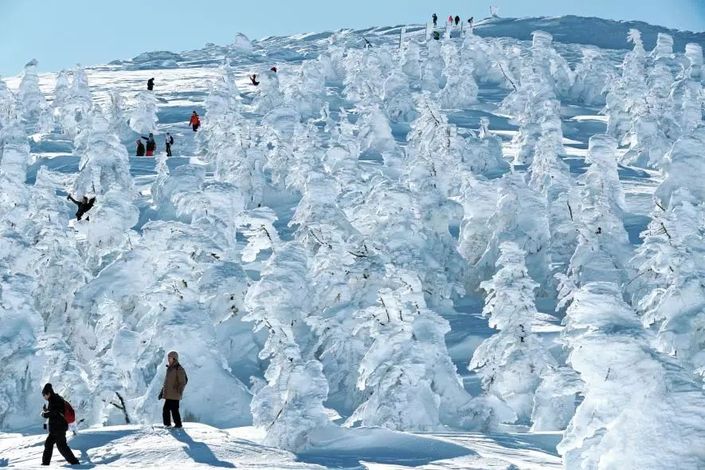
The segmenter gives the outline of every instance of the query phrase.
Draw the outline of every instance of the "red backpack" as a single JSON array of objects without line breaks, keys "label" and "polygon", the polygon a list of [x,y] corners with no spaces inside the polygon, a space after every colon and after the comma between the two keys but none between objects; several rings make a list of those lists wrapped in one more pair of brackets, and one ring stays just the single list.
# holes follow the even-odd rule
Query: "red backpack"
[{"label": "red backpack", "polygon": [[66,421],[69,425],[75,422],[76,420],[75,412],[73,408],[69,402],[67,401],[63,401],[65,402],[64,413],[64,417]]}]

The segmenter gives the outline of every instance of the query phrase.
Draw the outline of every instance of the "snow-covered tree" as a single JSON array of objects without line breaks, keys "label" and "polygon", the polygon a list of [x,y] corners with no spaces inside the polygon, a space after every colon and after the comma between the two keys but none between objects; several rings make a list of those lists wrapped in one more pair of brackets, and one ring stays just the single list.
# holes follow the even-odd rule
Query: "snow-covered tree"
[{"label": "snow-covered tree", "polygon": [[489,318],[489,326],[499,331],[479,345],[474,352],[468,368],[475,371],[480,377],[485,391],[508,403],[521,423],[529,422],[532,412],[534,397],[543,375],[557,365],[533,330],[533,325],[538,319],[539,315],[535,305],[534,290],[539,286],[529,275],[524,261],[525,253],[513,242],[505,242],[500,245],[500,255],[496,263],[498,270],[490,281],[482,282],[481,287],[487,294],[482,314]]},{"label": "snow-covered tree", "polygon": [[574,100],[589,106],[602,105],[606,104],[604,92],[614,78],[615,74],[614,67],[604,57],[600,49],[595,47],[587,46],[582,48],[582,60],[576,67],[574,72],[575,78],[574,82],[570,90],[570,97]]},{"label": "snow-covered tree", "polygon": [[129,125],[131,129],[139,134],[144,135],[155,132],[158,120],[157,111],[157,99],[153,92],[149,91],[142,91],[137,95],[135,104],[129,119]]},{"label": "snow-covered tree", "polygon": [[570,351],[568,362],[579,373],[584,384],[584,398],[557,448],[567,468],[698,468],[705,465],[705,451],[698,446],[683,446],[682,443],[705,438],[705,395],[689,374],[668,358],[660,355],[650,347],[648,337],[633,310],[621,300],[621,292],[615,284],[604,282],[593,282],[585,285],[576,293],[575,300],[568,310],[563,338]]},{"label": "snow-covered tree", "polygon": [[248,311],[247,320],[254,322],[257,330],[266,328],[269,334],[264,347],[260,352],[260,358],[269,362],[265,376],[266,382],[258,381],[254,386],[254,395],[251,406],[254,424],[266,431],[265,443],[292,450],[304,450],[307,446],[310,432],[331,426],[323,405],[328,393],[328,386],[319,360],[303,356],[302,350],[311,339],[311,333],[305,322],[308,295],[311,291],[307,278],[307,258],[302,246],[296,242],[289,242],[277,247],[264,270],[261,278],[248,292],[246,299]]},{"label": "snow-covered tree", "polygon": [[47,132],[51,130],[52,125],[51,120],[51,116],[48,112],[48,106],[46,100],[39,87],[39,78],[36,70],[38,62],[34,59],[25,65],[25,67],[17,94],[18,111],[22,119],[23,123],[29,131]]}]

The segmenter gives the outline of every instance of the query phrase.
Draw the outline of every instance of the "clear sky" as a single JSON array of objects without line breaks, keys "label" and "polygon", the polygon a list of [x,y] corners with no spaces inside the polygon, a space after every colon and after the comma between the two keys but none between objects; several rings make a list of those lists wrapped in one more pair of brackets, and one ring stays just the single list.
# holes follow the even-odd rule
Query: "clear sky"
[{"label": "clear sky", "polygon": [[202,47],[206,42],[228,44],[236,32],[243,32],[251,38],[354,27],[377,26],[424,22],[434,9],[442,19],[449,14],[480,18],[487,16],[489,4],[497,4],[503,17],[579,15],[627,20],[632,19],[684,30],[705,31],[705,0],[401,0],[73,0],[0,0],[0,74],[7,76],[18,74],[30,58],[38,58],[40,71],[54,71],[80,63],[86,65],[105,63],[117,58],[126,59],[145,51],[162,50],[178,51]]}]

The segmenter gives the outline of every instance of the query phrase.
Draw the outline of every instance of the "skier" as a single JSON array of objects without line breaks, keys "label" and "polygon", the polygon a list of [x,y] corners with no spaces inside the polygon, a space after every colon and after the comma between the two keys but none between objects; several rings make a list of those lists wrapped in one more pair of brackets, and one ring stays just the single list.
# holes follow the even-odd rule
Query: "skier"
[{"label": "skier", "polygon": [[166,154],[169,158],[172,154],[171,148],[174,142],[174,138],[171,134],[167,132],[165,139],[165,142]]},{"label": "skier", "polygon": [[261,83],[256,79],[257,75],[258,74],[254,74],[249,77],[252,84],[252,85],[257,86]]},{"label": "skier", "polygon": [[154,83],[154,78],[150,78],[147,82],[147,87],[148,91],[153,91]]},{"label": "skier", "polygon": [[[76,215],[77,220],[81,220],[83,215],[89,211],[93,206],[95,202],[95,197],[89,199],[87,196],[83,196],[81,201],[76,200],[69,194],[66,198],[76,204],[78,208]],[[89,217],[87,217],[88,222],[89,221]]]},{"label": "skier", "polygon": [[200,119],[196,111],[193,111],[192,115],[188,124],[192,126],[194,132],[196,132],[200,126]]},{"label": "skier", "polygon": [[146,148],[146,156],[154,156],[154,152],[156,151],[156,142],[154,138],[153,133],[149,133],[149,136],[147,137],[142,136],[142,139],[144,139],[147,141]]},{"label": "skier", "polygon": [[457,27],[459,25],[460,21],[461,20],[459,16],[456,15],[454,19],[455,25]]},{"label": "skier", "polygon": [[432,16],[433,26],[436,27],[437,27],[437,23],[438,17],[436,13],[435,12]]},{"label": "skier", "polygon": [[138,139],[136,142],[137,146],[136,151],[136,155],[137,157],[141,157],[145,155],[145,147],[141,139]]},{"label": "skier", "polygon": [[184,369],[179,363],[178,354],[176,351],[170,351],[167,356],[168,362],[163,387],[159,394],[159,400],[164,399],[163,414],[163,424],[167,427],[171,427],[171,417],[173,417],[175,428],[182,428],[182,423],[179,410],[179,403],[182,398],[184,390],[188,381],[188,378]]},{"label": "skier", "polygon": [[42,390],[42,396],[49,404],[43,406],[42,417],[48,420],[48,435],[45,441],[44,450],[42,458],[42,465],[49,465],[51,460],[54,444],[62,455],[70,465],[78,465],[79,462],[69,447],[66,440],[66,433],[68,429],[68,423],[65,417],[65,402],[63,398],[54,392],[51,383],[46,383]]}]

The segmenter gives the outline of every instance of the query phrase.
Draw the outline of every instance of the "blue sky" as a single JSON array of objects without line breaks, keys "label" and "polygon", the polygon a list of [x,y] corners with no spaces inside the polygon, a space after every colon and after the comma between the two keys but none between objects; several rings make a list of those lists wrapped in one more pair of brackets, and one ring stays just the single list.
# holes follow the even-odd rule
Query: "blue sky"
[{"label": "blue sky", "polygon": [[556,16],[570,14],[618,19],[635,19],[665,26],[696,31],[705,30],[705,0],[449,0],[445,1],[397,0],[258,0],[252,1],[232,0],[0,0],[0,74],[7,76],[19,73],[26,62],[33,57],[39,59],[41,71],[54,71],[81,63],[85,65],[104,63],[117,58],[130,58],[142,52],[156,50],[178,51],[200,47],[207,42],[228,44],[236,32],[242,32],[252,38],[332,29],[423,22],[435,9],[442,18],[451,13],[479,18],[487,16],[489,3],[500,6],[500,16],[510,17],[535,16]]}]

